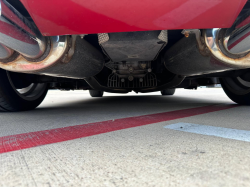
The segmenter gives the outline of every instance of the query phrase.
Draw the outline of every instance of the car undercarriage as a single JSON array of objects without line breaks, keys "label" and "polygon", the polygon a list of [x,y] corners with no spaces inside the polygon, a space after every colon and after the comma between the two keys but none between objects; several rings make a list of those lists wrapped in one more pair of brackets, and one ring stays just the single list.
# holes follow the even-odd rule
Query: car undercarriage
[{"label": "car undercarriage", "polygon": [[193,29],[151,30],[140,31],[75,34],[48,36],[42,34],[23,5],[18,1],[12,1],[1,0],[0,31],[0,108],[4,111],[16,111],[33,109],[39,105],[46,95],[48,89],[73,90],[89,90],[92,97],[101,97],[103,92],[122,93],[134,92],[141,93],[161,91],[162,95],[173,95],[176,88],[195,89],[200,86],[209,86],[217,84],[221,84],[227,95],[235,102],[241,104],[250,104],[250,42],[249,35],[250,31],[249,16],[249,4],[247,3],[230,28]]}]

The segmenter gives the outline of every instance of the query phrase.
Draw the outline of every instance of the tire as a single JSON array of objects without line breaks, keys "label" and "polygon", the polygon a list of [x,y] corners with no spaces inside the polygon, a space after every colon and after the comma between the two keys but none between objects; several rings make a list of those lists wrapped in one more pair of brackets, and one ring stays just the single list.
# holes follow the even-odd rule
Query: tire
[{"label": "tire", "polygon": [[14,112],[21,111],[31,110],[36,108],[44,99],[47,93],[48,89],[48,85],[46,84],[25,83],[25,87],[21,88],[21,87],[17,88],[15,87],[16,81],[21,81],[14,78],[18,77],[18,73],[11,73],[2,69],[0,69],[0,111]]},{"label": "tire", "polygon": [[175,91],[175,89],[164,89],[166,90],[162,90],[161,93],[163,96],[168,95],[174,95]]},{"label": "tire", "polygon": [[220,79],[221,85],[224,91],[229,98],[236,103],[240,104],[241,105],[250,105],[250,82],[245,81],[239,77],[235,78],[222,78]]},{"label": "tire", "polygon": [[90,96],[93,97],[102,97],[103,95],[103,91],[93,90],[89,90]]}]

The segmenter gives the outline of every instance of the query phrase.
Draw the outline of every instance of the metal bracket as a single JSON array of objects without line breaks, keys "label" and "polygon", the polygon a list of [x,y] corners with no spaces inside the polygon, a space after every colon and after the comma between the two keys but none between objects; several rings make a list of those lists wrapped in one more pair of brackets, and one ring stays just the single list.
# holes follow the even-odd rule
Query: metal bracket
[{"label": "metal bracket", "polygon": [[201,33],[200,29],[184,29],[182,32],[183,35],[185,35],[185,37],[189,37],[190,34],[195,34],[197,43],[200,53],[204,56],[208,56],[210,55],[210,51],[205,44],[205,40],[204,39],[201,35]]}]

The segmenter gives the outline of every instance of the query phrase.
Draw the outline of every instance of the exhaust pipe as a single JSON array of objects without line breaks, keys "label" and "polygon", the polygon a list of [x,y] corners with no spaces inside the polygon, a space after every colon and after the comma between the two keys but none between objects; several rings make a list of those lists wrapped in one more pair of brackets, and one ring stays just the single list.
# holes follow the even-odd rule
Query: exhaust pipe
[{"label": "exhaust pipe", "polygon": [[35,25],[24,17],[5,0],[0,0],[0,68],[10,71],[22,73],[28,73],[70,78],[81,79],[94,76],[102,70],[105,62],[103,54],[86,41],[76,36],[61,36],[43,37]]},{"label": "exhaust pipe", "polygon": [[206,30],[204,34],[205,42],[206,45],[214,58],[216,58],[225,64],[226,66],[231,67],[236,69],[249,68],[250,66],[250,36],[249,38],[250,32],[250,24],[248,24],[243,27],[239,28],[237,28],[229,33],[228,32],[233,29],[216,29]]},{"label": "exhaust pipe", "polygon": [[[0,0],[0,43],[18,52],[24,56],[33,59],[41,57],[44,53],[46,48],[46,41],[34,24],[33,24],[29,21],[16,10],[5,0]],[[1,60],[3,56],[0,56]],[[2,48],[0,50],[3,51]],[[1,54],[3,53],[2,51]]]},{"label": "exhaust pipe", "polygon": [[190,76],[206,74],[226,71],[230,70],[234,70],[250,68],[250,23],[245,21],[244,19],[237,19],[242,21],[241,22],[235,23],[232,28],[228,29],[220,29],[216,28],[212,29],[207,29],[202,32],[198,29],[188,30],[183,30],[183,34],[186,36],[179,41],[171,48],[165,53],[164,60],[165,67],[171,72],[180,75],[186,76]]}]

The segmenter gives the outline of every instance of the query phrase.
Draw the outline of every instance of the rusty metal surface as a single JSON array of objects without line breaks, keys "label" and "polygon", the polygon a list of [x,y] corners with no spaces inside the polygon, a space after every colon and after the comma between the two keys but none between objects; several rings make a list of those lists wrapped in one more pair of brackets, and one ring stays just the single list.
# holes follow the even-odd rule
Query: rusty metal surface
[{"label": "rusty metal surface", "polygon": [[[206,30],[205,35],[205,41],[206,45],[209,49],[211,52],[212,56],[221,61],[221,63],[225,65],[226,66],[235,68],[239,69],[250,68],[250,53],[249,53],[244,56],[237,58],[232,58],[230,55],[230,57],[224,53],[223,52],[219,44],[219,42],[218,37],[221,30],[222,29],[213,29],[211,30]],[[246,38],[247,40],[249,39],[247,38]]]},{"label": "rusty metal surface", "polygon": [[11,62],[6,63],[0,61],[0,68],[10,71],[24,73],[33,73],[47,68],[53,65],[58,61],[59,61],[62,56],[66,51],[67,47],[68,39],[66,36],[61,36],[60,38],[57,36],[53,37],[52,36],[51,49],[50,53],[44,60],[37,62],[31,62],[26,59],[20,55],[19,54],[18,58]]}]

